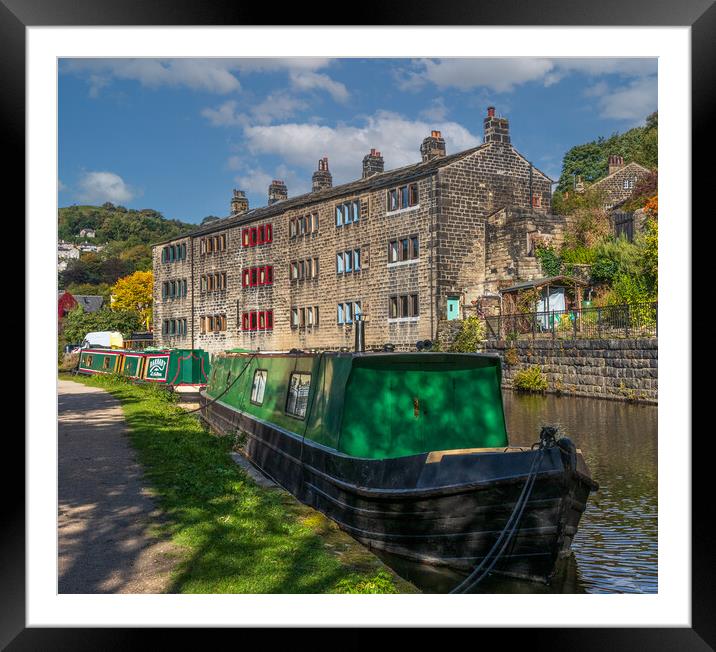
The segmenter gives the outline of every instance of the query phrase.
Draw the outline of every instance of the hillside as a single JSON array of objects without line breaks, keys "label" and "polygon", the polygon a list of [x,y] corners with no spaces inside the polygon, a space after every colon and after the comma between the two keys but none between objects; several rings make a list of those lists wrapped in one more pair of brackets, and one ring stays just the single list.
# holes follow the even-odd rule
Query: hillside
[{"label": "hillside", "polygon": [[[108,288],[119,278],[138,270],[148,270],[152,269],[151,246],[155,242],[174,237],[192,230],[197,225],[166,218],[158,211],[151,209],[136,210],[106,203],[101,206],[74,205],[60,208],[58,214],[58,239],[73,243],[90,242],[104,247],[100,253],[84,253],[79,260],[70,261],[65,271],[59,274],[59,287],[79,294],[100,294],[108,297]],[[95,230],[95,238],[88,240],[80,236],[80,231],[86,228]]]},{"label": "hillside", "polygon": [[658,165],[658,114],[654,113],[647,117],[644,126],[637,127],[620,134],[614,134],[608,138],[600,138],[594,141],[572,147],[564,156],[562,170],[556,190],[560,193],[572,189],[575,175],[581,175],[584,182],[589,184],[607,175],[609,155],[614,154],[623,156],[625,163],[634,161],[650,169],[656,169]]}]

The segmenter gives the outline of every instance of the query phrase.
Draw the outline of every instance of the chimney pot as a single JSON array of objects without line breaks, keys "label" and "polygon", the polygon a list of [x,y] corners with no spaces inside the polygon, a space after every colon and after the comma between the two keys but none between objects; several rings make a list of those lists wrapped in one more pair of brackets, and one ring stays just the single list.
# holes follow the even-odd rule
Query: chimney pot
[{"label": "chimney pot", "polygon": [[381,155],[381,153],[374,148],[371,148],[370,153],[364,156],[362,164],[363,168],[362,174],[362,178],[366,178],[382,172],[384,171],[384,161]]},{"label": "chimney pot", "polygon": [[231,214],[234,215],[243,214],[249,210],[249,203],[247,199],[243,190],[234,189],[233,194],[230,205],[231,209]]},{"label": "chimney pot", "polygon": [[313,173],[312,180],[312,192],[320,191],[321,190],[332,187],[332,177],[328,167],[328,158],[325,156],[318,161],[318,169]]},{"label": "chimney pot", "polygon": [[494,117],[495,115],[495,108],[494,106],[490,106],[487,110],[487,113],[489,117]]},{"label": "chimney pot", "polygon": [[286,185],[282,180],[274,179],[268,189],[268,205],[271,205],[288,198],[288,193]]},{"label": "chimney pot", "polygon": [[430,135],[424,139],[420,147],[420,151],[423,163],[437,158],[441,158],[446,156],[446,147],[445,142],[441,135],[441,131],[432,130]]},{"label": "chimney pot", "polygon": [[495,116],[495,107],[488,107],[488,108],[488,114],[484,119],[484,134],[483,143],[495,142],[510,145],[509,122],[506,118]]}]

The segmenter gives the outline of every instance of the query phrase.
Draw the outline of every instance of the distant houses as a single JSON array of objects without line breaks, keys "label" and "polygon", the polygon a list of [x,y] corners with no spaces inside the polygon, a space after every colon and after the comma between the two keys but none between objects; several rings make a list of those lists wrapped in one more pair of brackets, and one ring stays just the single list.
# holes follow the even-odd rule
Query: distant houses
[{"label": "distant houses", "polygon": [[[103,245],[98,245],[85,243],[77,244],[70,243],[60,240],[57,247],[58,267],[58,271],[64,271],[71,260],[80,258],[81,253],[89,253],[87,252],[98,253],[103,249]],[[94,238],[95,234],[94,230],[83,229],[79,234],[84,237],[83,234],[87,233],[86,237]]]}]

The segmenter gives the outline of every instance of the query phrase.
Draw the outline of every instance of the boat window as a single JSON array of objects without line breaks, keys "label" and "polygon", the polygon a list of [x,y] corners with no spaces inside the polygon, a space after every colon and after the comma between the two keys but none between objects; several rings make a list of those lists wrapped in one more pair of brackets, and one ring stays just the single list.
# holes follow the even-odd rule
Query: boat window
[{"label": "boat window", "polygon": [[251,403],[258,405],[263,405],[264,397],[267,375],[267,370],[261,369],[257,369],[254,375],[251,396]]},{"label": "boat window", "polygon": [[109,369],[110,367],[110,358],[109,356],[105,356],[103,362],[103,369]]},{"label": "boat window", "polygon": [[92,363],[92,356],[90,355],[86,355],[84,361],[84,365],[87,367],[91,367]]},{"label": "boat window", "polygon": [[306,373],[292,373],[290,378],[286,408],[286,413],[302,419],[305,418],[306,411],[310,386],[311,375]]}]

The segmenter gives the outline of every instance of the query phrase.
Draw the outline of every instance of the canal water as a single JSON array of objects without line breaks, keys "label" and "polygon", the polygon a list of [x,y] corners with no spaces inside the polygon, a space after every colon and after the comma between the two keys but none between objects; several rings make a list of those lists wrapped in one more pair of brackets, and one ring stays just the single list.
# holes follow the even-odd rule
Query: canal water
[{"label": "canal water", "polygon": [[[548,395],[525,395],[504,391],[506,421],[511,445],[529,445],[538,441],[541,425],[558,424],[563,435],[569,436],[582,451],[593,477],[600,485],[599,491],[591,494],[572,545],[573,555],[562,561],[550,585],[489,577],[476,588],[478,593],[657,593],[657,407],[606,400]],[[425,592],[436,593],[448,592],[463,578],[449,571],[428,569],[385,557],[387,563]]]}]

